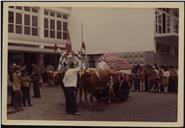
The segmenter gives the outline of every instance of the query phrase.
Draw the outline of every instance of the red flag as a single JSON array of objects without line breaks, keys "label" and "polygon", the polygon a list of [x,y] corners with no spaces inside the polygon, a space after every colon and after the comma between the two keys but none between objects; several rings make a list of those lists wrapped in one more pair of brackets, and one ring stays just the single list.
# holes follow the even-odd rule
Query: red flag
[{"label": "red flag", "polygon": [[71,52],[72,51],[72,47],[70,37],[69,32],[67,32],[66,43],[66,48],[67,52]]},{"label": "red flag", "polygon": [[57,44],[55,42],[54,49],[55,53],[56,52],[58,48]]},{"label": "red flag", "polygon": [[86,50],[86,47],[84,41],[82,43],[82,49]]}]

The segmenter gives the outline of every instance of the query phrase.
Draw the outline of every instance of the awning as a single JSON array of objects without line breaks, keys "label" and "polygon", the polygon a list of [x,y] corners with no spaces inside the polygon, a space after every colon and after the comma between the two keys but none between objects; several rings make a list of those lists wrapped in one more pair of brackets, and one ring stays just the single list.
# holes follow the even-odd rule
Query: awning
[{"label": "awning", "polygon": [[55,53],[54,49],[39,48],[37,47],[30,47],[16,46],[8,46],[8,51],[16,51],[29,52],[44,53],[49,53],[58,54],[61,52],[56,51]]}]

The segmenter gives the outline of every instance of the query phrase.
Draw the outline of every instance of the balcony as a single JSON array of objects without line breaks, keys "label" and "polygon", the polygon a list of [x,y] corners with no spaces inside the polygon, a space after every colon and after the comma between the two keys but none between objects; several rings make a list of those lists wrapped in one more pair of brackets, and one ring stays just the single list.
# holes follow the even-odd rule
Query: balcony
[{"label": "balcony", "polygon": [[178,37],[178,33],[172,32],[174,33],[155,33],[154,36],[155,38],[160,37]]}]

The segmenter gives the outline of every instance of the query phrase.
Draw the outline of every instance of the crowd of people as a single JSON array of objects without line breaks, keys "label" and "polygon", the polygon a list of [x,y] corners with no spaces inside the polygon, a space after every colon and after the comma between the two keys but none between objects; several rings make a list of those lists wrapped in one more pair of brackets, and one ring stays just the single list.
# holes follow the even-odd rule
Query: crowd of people
[{"label": "crowd of people", "polygon": [[137,65],[132,67],[131,73],[129,76],[129,82],[131,91],[137,91],[137,90],[141,92],[147,91],[148,92],[166,92],[164,93],[171,92],[177,92],[178,80],[178,69],[172,66],[166,66],[160,65],[162,66],[157,66],[155,63],[154,66],[149,65],[143,66]]},{"label": "crowd of people", "polygon": [[33,91],[34,95],[33,98],[41,98],[40,88],[41,82],[41,75],[38,67],[36,64],[32,64],[32,72],[29,76],[29,74],[25,65],[24,64],[20,65],[13,63],[10,67],[9,65],[8,74],[8,95],[11,96],[11,100],[9,104],[13,107],[18,111],[24,110],[23,107],[23,106],[26,107],[27,105],[31,107],[32,105],[33,107],[31,100],[30,89],[32,83],[33,86]]},{"label": "crowd of people", "polygon": [[[28,106],[33,106],[31,100],[30,90],[31,84],[33,87],[33,98],[41,98],[41,97],[40,86],[41,88],[43,82],[45,83],[47,82],[50,86],[54,78],[54,68],[51,64],[43,68],[41,68],[35,64],[31,65],[32,69],[32,73],[28,73],[27,68],[23,63],[23,65],[19,65],[15,63],[10,66],[10,67],[8,71],[8,93],[11,97],[11,100],[10,105],[16,109],[17,111],[23,110],[23,105],[25,108],[28,104]],[[147,65],[143,66],[137,65],[133,66],[132,71],[131,69],[131,74],[122,74],[120,78],[126,80],[128,83],[131,91],[150,92],[177,92],[178,80],[178,75],[177,68],[170,66],[157,66],[156,64],[153,66]],[[71,86],[77,86],[75,82],[71,83],[74,85],[67,85],[72,82],[71,78],[68,79],[70,80],[66,82],[66,79],[64,79],[64,86],[66,86],[66,90],[65,88],[64,91],[68,98],[68,94],[71,99],[70,100],[66,99],[68,103],[67,108],[71,108],[70,104],[74,105],[76,103],[72,103],[71,96]],[[74,68],[77,67],[73,65],[69,65],[69,68]],[[100,62],[97,66],[101,67],[101,63]],[[78,64],[78,68],[79,67],[83,64]],[[74,113],[78,114],[76,109]],[[64,77],[67,78],[67,76]]]}]

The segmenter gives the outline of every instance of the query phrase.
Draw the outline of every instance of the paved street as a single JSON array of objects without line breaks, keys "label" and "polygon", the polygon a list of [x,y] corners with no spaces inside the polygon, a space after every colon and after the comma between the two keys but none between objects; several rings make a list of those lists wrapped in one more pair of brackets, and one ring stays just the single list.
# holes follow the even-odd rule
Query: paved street
[{"label": "paved street", "polygon": [[[42,98],[40,99],[32,99],[33,107],[25,107],[23,111],[17,112],[13,112],[13,109],[11,108],[8,109],[8,119],[29,120],[66,120],[97,121],[149,121],[166,122],[170,121],[175,122],[177,119],[177,94],[173,93],[163,94],[165,93],[159,93],[137,92],[131,92],[128,100],[124,102],[120,103],[114,103],[107,105],[101,102],[95,102],[94,106],[89,106],[84,104],[82,105],[78,104],[80,113],[83,114],[79,116],[69,115],[65,114],[65,101],[63,91],[60,87],[54,87],[56,86],[50,87],[46,86],[41,88]],[[32,90],[31,91],[33,94]]]}]

